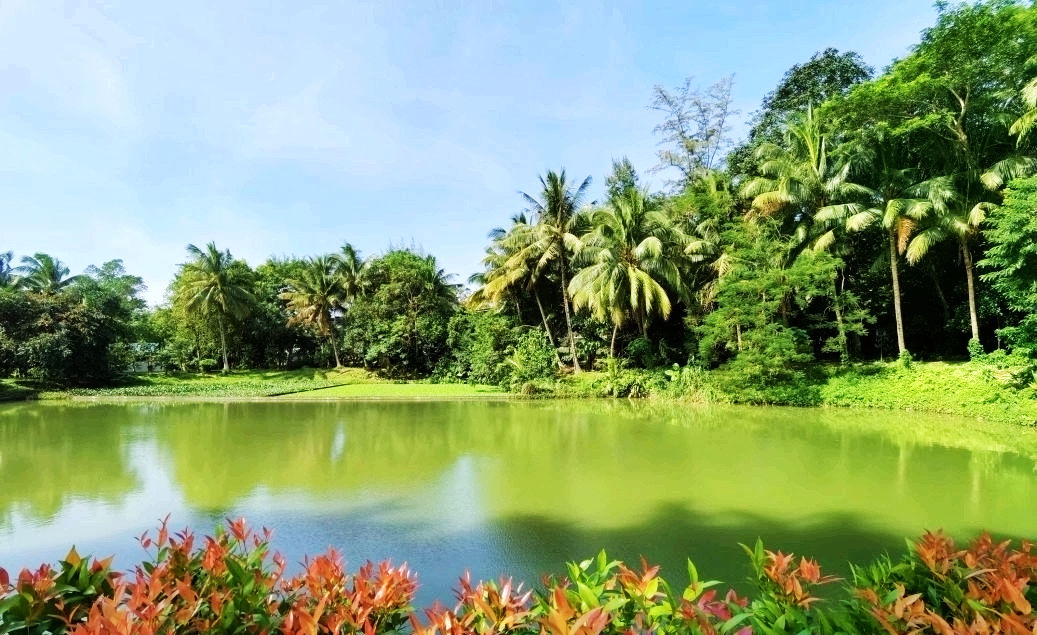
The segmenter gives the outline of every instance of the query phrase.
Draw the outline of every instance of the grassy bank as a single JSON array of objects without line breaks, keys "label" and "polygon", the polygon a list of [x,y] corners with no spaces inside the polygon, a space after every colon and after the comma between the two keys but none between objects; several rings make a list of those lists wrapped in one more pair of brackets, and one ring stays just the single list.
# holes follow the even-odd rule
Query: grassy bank
[{"label": "grassy bank", "polygon": [[[527,396],[550,398],[598,398],[602,397],[673,398],[705,403],[874,408],[960,415],[1022,424],[1037,424],[1037,398],[1033,377],[1022,367],[994,358],[986,361],[960,362],[871,363],[842,366],[812,365],[801,369],[793,375],[764,383],[724,370],[706,371],[689,367],[649,370],[622,370],[614,374],[592,371],[524,385],[520,391]],[[363,369],[303,369],[291,371],[237,371],[227,374],[157,374],[133,377],[116,386],[101,388],[48,389],[37,384],[7,380],[0,381],[0,400],[129,397],[252,398],[311,399],[391,398],[478,398],[506,396],[508,392],[495,386],[391,381]]]},{"label": "grassy bank", "polygon": [[206,374],[188,373],[139,375],[127,378],[117,385],[100,388],[56,388],[33,382],[21,382],[14,380],[0,380],[0,401],[43,399],[134,397],[249,398],[301,398],[324,399],[359,398],[415,398],[504,396],[506,392],[497,387],[460,384],[443,384],[389,381],[363,369],[346,368],[342,369],[303,369],[288,371],[236,371],[226,374]]},{"label": "grassy bank", "polygon": [[707,403],[783,405],[811,407],[854,407],[950,414],[1032,425],[1037,424],[1037,383],[1026,368],[994,357],[990,360],[966,362],[917,362],[906,365],[898,362],[845,365],[814,365],[803,367],[789,377],[776,379],[764,384],[724,369],[708,371],[691,368],[674,368],[662,370],[624,370],[613,375],[603,372],[589,372],[565,377],[552,384],[541,384],[539,391],[542,395],[562,397],[601,397],[613,395],[640,397],[672,397]]},{"label": "grassy bank", "polygon": [[385,398],[392,399],[423,398],[468,398],[509,396],[508,392],[501,388],[494,386],[462,384],[446,384],[410,382],[406,383],[381,383],[349,384],[288,394],[282,397],[286,399],[331,399],[354,398]]}]

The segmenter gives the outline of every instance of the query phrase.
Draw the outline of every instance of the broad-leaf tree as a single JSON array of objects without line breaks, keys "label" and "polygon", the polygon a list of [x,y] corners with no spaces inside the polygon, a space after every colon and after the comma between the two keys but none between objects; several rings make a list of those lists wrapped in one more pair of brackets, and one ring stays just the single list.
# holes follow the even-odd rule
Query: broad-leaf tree
[{"label": "broad-leaf tree", "polygon": [[750,118],[752,126],[746,140],[732,151],[727,160],[729,170],[740,175],[754,174],[760,165],[753,154],[763,143],[780,143],[785,128],[792,118],[804,112],[811,106],[818,106],[831,99],[845,95],[853,86],[871,78],[874,69],[867,65],[858,53],[851,51],[841,52],[833,47],[816,53],[806,62],[792,66],[784,75],[776,87],[763,98],[760,109]]},{"label": "broad-leaf tree", "polygon": [[1012,347],[1033,354],[1037,349],[1037,213],[1037,177],[1012,182],[1005,194],[1004,204],[987,218],[983,234],[989,244],[985,258],[978,263],[983,272],[981,279],[989,283],[1006,300],[1009,307],[1020,316],[1019,322],[998,331]]}]

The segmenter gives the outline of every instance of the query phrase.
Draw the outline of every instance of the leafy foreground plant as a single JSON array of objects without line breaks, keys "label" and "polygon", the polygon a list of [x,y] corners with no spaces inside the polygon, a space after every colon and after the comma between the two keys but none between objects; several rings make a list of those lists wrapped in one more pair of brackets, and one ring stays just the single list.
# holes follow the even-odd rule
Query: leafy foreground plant
[{"label": "leafy foreground plant", "polygon": [[730,590],[721,598],[715,581],[702,581],[692,562],[688,563],[689,584],[677,592],[644,559],[636,570],[601,553],[594,559],[568,564],[565,577],[545,577],[540,587],[528,591],[510,579],[473,583],[467,572],[460,580],[453,609],[438,604],[418,612],[412,607],[418,579],[405,565],[367,563],[353,574],[344,570],[340,555],[333,550],[303,562],[299,575],[285,576],[286,560],[269,550],[270,532],[253,532],[240,519],[199,540],[188,529],[171,535],[164,522],[154,538],[147,533],[139,539],[149,556],[129,573],[112,572],[110,561],[80,557],[73,549],[55,569],[46,564],[34,571],[24,570],[14,579],[0,568],[0,633],[38,634],[219,633],[352,634],[411,633],[415,635],[520,634],[555,635],[647,634],[746,635],[757,633],[1035,633],[1037,626],[1031,603],[1037,598],[1037,560],[1028,541],[1018,549],[984,535],[962,550],[944,535],[928,533],[897,564],[887,558],[856,568],[845,598],[820,600],[815,588],[833,582],[812,559],[766,550],[760,542],[748,551],[755,573],[755,594],[750,600]]}]

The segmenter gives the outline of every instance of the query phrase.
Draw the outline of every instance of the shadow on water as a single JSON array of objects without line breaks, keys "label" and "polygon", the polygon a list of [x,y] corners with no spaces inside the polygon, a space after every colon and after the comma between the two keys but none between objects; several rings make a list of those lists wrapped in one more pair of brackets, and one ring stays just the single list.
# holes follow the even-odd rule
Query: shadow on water
[{"label": "shadow on water", "polygon": [[[686,560],[691,557],[703,579],[718,579],[744,593],[749,589],[750,561],[738,543],[751,544],[760,536],[768,548],[816,557],[826,572],[849,577],[849,561],[866,562],[883,553],[900,554],[905,548],[904,537],[872,528],[851,514],[833,514],[804,523],[791,523],[749,514],[738,514],[719,522],[678,504],[659,506],[652,514],[622,527],[592,528],[541,515],[517,515],[494,520],[483,525],[443,532],[420,523],[386,522],[386,508],[354,510],[345,518],[335,515],[288,516],[280,514],[262,518],[278,528],[273,542],[291,562],[298,563],[306,553],[312,554],[332,546],[340,550],[352,569],[366,560],[407,561],[420,577],[419,603],[428,604],[435,600],[450,603],[458,577],[467,569],[478,579],[494,579],[506,574],[528,584],[539,581],[544,574],[564,574],[564,562],[589,558],[603,548],[612,557],[634,564],[643,556],[651,563],[662,564],[662,575],[677,587],[688,582]],[[834,585],[828,593],[839,592]]]}]

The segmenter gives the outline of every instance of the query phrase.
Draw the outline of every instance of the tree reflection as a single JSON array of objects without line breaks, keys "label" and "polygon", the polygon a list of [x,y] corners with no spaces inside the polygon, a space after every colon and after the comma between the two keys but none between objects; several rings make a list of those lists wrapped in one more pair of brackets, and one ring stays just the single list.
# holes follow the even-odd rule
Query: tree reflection
[{"label": "tree reflection", "polygon": [[8,525],[15,511],[37,520],[46,520],[57,514],[68,501],[75,499],[111,503],[118,502],[138,486],[137,476],[128,466],[125,448],[127,433],[124,408],[117,408],[118,417],[111,409],[86,408],[71,406],[15,405],[0,410],[0,526]]}]

